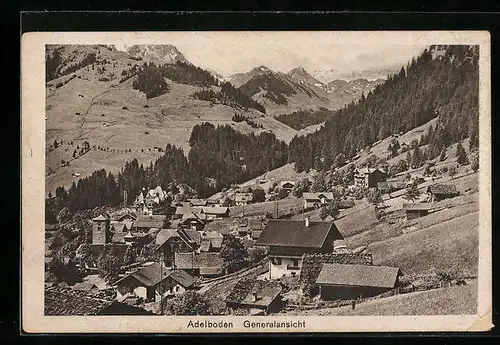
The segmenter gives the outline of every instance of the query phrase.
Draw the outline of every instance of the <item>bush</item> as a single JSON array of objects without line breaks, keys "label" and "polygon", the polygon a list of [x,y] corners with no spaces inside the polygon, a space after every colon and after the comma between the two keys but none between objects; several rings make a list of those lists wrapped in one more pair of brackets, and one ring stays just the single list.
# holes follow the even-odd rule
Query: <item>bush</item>
[{"label": "bush", "polygon": [[211,310],[209,302],[206,297],[194,291],[188,291],[167,301],[166,299],[162,307],[164,314],[173,315],[212,315]]}]

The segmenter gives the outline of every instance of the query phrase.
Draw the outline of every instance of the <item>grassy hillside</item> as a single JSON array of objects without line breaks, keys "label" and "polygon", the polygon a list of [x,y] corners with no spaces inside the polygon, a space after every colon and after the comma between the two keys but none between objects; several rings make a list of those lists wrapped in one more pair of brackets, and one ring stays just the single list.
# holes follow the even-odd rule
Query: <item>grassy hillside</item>
[{"label": "grassy hillside", "polygon": [[367,315],[371,316],[378,315],[474,315],[477,311],[477,282],[473,281],[466,286],[455,286],[439,289],[393,296],[381,299],[373,300],[357,304],[354,310],[349,306],[334,308],[327,308],[304,311],[293,311],[285,313],[288,315],[319,315],[323,316],[330,315],[348,316],[361,315]]},{"label": "grassy hillside", "polygon": [[[263,129],[253,128],[245,122],[236,123],[231,120],[236,110],[228,106],[195,99],[191,96],[199,87],[175,83],[167,79],[171,91],[160,96],[147,100],[144,94],[132,88],[132,79],[121,82],[117,79],[110,81],[99,81],[91,67],[87,67],[73,73],[76,77],[70,79],[70,75],[54,79],[48,83],[46,94],[46,143],[47,147],[46,168],[46,191],[53,191],[59,185],[69,186],[76,178],[71,176],[75,171],[84,177],[99,167],[114,172],[128,160],[136,158],[145,165],[160,155],[153,151],[155,147],[163,148],[169,143],[182,147],[187,155],[189,148],[188,140],[194,126],[208,121],[217,125],[228,124],[236,130],[243,133],[257,133],[263,130],[271,131],[280,139],[289,142],[297,132],[269,116],[265,116],[255,111],[237,111],[263,125]],[[108,151],[92,150],[74,160],[72,156],[75,149],[82,146],[87,140],[91,147],[101,147]],[[128,63],[133,60],[117,60],[114,74],[120,75],[122,69],[129,68]],[[63,146],[49,152],[47,151],[54,140],[63,141]],[[61,160],[70,161],[70,167],[61,164]],[[62,86],[56,87],[63,80],[70,80]],[[113,64],[104,64],[108,70],[113,68]],[[49,175],[49,170],[56,172]]]}]

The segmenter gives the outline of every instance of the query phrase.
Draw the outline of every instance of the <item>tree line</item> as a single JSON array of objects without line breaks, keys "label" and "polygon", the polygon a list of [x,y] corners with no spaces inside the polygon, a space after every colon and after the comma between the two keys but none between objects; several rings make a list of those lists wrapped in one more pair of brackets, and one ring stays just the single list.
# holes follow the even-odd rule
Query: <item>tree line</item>
[{"label": "tree line", "polygon": [[453,46],[439,47],[445,54],[439,58],[433,58],[432,51],[439,48],[431,46],[398,73],[390,76],[385,83],[379,85],[365,97],[364,95],[358,100],[338,110],[326,122],[324,127],[315,133],[300,137],[296,137],[290,142],[289,162],[294,162],[298,172],[311,169],[326,169],[330,167],[338,154],[343,154],[349,159],[379,140],[394,134],[402,133],[419,126],[437,117],[436,126],[429,140],[430,150],[429,158],[436,158],[443,148],[469,137],[472,149],[478,146],[478,92],[479,88],[478,69],[478,46]]},{"label": "tree line", "polygon": [[306,127],[324,122],[336,112],[322,107],[317,110],[301,110],[295,111],[291,113],[286,114],[282,114],[275,117],[277,120],[292,128],[296,130],[300,130]]}]

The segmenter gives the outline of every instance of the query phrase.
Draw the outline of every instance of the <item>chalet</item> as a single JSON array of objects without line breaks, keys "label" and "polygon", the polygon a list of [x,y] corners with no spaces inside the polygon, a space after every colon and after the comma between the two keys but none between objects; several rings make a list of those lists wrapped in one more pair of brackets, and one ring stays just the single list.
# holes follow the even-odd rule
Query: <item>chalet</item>
[{"label": "chalet", "polygon": [[377,187],[379,182],[385,182],[387,178],[387,174],[384,170],[377,168],[363,168],[365,169],[360,169],[356,171],[354,176],[355,184],[366,188],[370,188]]},{"label": "chalet", "polygon": [[251,238],[255,240],[259,238],[262,232],[264,227],[262,219],[250,219],[249,222],[249,230],[251,234]]},{"label": "chalet", "polygon": [[139,215],[133,225],[133,229],[137,232],[141,232],[146,233],[150,231],[150,229],[162,229],[167,219],[166,215]]},{"label": "chalet", "polygon": [[400,268],[394,267],[369,265],[341,264],[331,263],[333,264],[323,264],[320,272],[316,281],[319,288],[321,298],[325,300],[354,299],[370,297],[375,296],[393,289],[398,286],[400,274]]},{"label": "chalet", "polygon": [[216,277],[223,274],[223,262],[218,253],[210,252],[201,252],[199,253],[192,252],[188,253],[175,253],[174,262],[174,269],[181,269],[195,276],[212,277]]},{"label": "chalet", "polygon": [[135,215],[128,213],[126,213],[124,214],[114,218],[114,222],[112,222],[112,224],[115,223],[124,224],[127,229],[130,229],[137,218]]},{"label": "chalet", "polygon": [[78,282],[80,283],[75,283],[71,288],[74,290],[80,291],[84,291],[94,295],[99,293],[100,290],[97,285],[89,282]]},{"label": "chalet", "polygon": [[275,279],[283,276],[299,274],[302,263],[302,256],[306,253],[332,253],[335,240],[343,239],[343,237],[337,228],[333,221],[327,222],[310,222],[307,217],[304,221],[274,220],[269,220],[260,236],[256,242],[256,245],[269,247],[268,255],[269,259],[269,273],[270,279]]},{"label": "chalet", "polygon": [[66,316],[83,316],[106,315],[152,315],[152,313],[143,309],[113,300],[106,296],[102,296],[84,291],[74,290],[70,288],[66,288],[59,286],[46,286],[44,296],[44,315],[49,316],[63,315]]},{"label": "chalet", "polygon": [[228,207],[220,207],[214,206],[216,207],[205,207],[202,209],[202,213],[206,215],[207,220],[221,219],[227,217],[229,217],[230,212]]},{"label": "chalet", "polygon": [[186,229],[201,230],[204,228],[206,219],[208,217],[204,214],[185,213],[182,217],[181,222],[180,220],[179,226]]},{"label": "chalet", "polygon": [[201,243],[201,236],[198,231],[189,229],[185,230],[181,229],[163,229],[156,235],[155,244],[155,251],[163,253],[163,260],[167,265],[172,266],[174,262],[174,254],[180,252],[191,252],[197,250]]},{"label": "chalet", "polygon": [[194,285],[194,278],[185,271],[168,269],[163,263],[156,262],[142,268],[135,272],[129,274],[115,282],[117,293],[117,300],[121,301],[127,298],[127,296],[132,295],[141,298],[145,301],[159,301],[163,298],[183,293]]},{"label": "chalet", "polygon": [[188,199],[188,201],[190,204],[190,206],[207,206],[207,201],[203,199]]},{"label": "chalet", "polygon": [[295,184],[295,182],[291,181],[282,181],[280,184],[280,188],[285,189],[289,191],[290,191],[294,188]]},{"label": "chalet", "polygon": [[252,202],[253,198],[253,197],[252,193],[236,193],[234,197],[235,205],[238,206],[242,206]]},{"label": "chalet", "polygon": [[201,233],[201,237],[199,249],[200,252],[216,252],[220,251],[223,239],[223,235],[215,231],[202,231]]},{"label": "chalet", "polygon": [[333,193],[331,192],[321,192],[317,193],[309,192],[305,192],[303,193],[304,205],[304,209],[315,208],[328,203],[332,201],[333,199]]},{"label": "chalet", "polygon": [[273,312],[278,312],[282,309],[283,305],[281,297],[282,288],[277,281],[269,281],[246,279],[242,279],[232,289],[226,299],[226,304],[231,311],[240,309],[255,310],[254,315],[262,313],[266,315]]},{"label": "chalet", "polygon": [[181,219],[184,214],[189,213],[193,213],[191,209],[191,204],[188,202],[183,202],[181,203],[173,203],[173,206],[176,207],[176,210],[173,216],[171,217],[174,219]]},{"label": "chalet", "polygon": [[428,187],[426,191],[427,192],[429,201],[433,202],[442,200],[447,198],[451,198],[459,195],[460,194],[457,189],[456,185],[450,184],[436,184]]},{"label": "chalet", "polygon": [[429,203],[404,203],[403,206],[407,220],[409,220],[425,216],[428,214],[431,208],[431,204]]}]

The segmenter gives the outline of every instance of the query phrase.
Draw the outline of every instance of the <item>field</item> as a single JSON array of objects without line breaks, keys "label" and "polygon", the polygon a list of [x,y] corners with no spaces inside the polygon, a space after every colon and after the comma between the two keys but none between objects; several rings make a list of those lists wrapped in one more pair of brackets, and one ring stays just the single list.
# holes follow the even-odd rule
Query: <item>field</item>
[{"label": "field", "polygon": [[290,213],[296,213],[303,209],[303,199],[293,197],[289,197],[278,201],[270,201],[242,206],[236,206],[230,208],[230,212],[231,216],[240,216],[244,214],[248,216],[253,215],[264,215],[267,213],[271,213],[275,217],[277,210],[279,216],[281,216]]},{"label": "field", "polygon": [[[200,88],[168,81],[170,92],[166,94],[147,100],[144,94],[132,89],[131,79],[117,85],[85,78],[84,70],[79,72],[82,78],[74,78],[60,88],[48,88],[46,100],[46,171],[52,170],[56,173],[46,177],[46,194],[61,185],[68,187],[75,180],[71,175],[76,172],[83,177],[97,169],[104,168],[115,173],[128,160],[136,158],[145,165],[160,155],[153,151],[155,147],[163,148],[169,143],[182,147],[186,155],[190,148],[188,142],[193,127],[204,122],[210,122],[216,125],[228,125],[243,133],[258,133],[264,130],[272,131],[278,138],[289,142],[297,132],[270,116],[265,116],[253,110],[245,111],[235,109],[228,106],[194,99],[191,95]],[[264,125],[264,129],[256,129],[244,122],[235,123],[231,119],[236,111]],[[73,159],[73,151],[86,141],[92,146],[100,146],[107,151],[93,149],[86,154]],[[55,141],[63,141],[63,145],[48,153],[48,148]],[[70,161],[69,167],[62,165],[60,160]]]},{"label": "field", "polygon": [[476,313],[477,307],[477,283],[473,281],[466,286],[455,286],[439,289],[399,295],[364,302],[357,304],[354,310],[349,306],[334,308],[329,308],[301,311],[291,311],[286,313],[286,315],[314,315],[329,316],[336,315],[341,316],[368,315],[372,316],[377,315],[471,315]]}]

